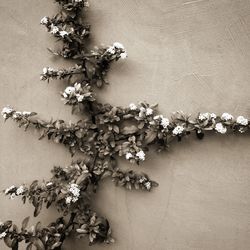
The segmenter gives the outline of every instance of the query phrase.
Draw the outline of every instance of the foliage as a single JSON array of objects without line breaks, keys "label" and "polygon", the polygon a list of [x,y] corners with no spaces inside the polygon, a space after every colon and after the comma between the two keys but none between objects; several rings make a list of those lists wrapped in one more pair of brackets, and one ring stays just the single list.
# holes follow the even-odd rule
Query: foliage
[{"label": "foliage", "polygon": [[210,131],[223,134],[231,131],[243,133],[250,129],[249,120],[241,116],[235,118],[226,112],[219,116],[212,113],[200,113],[194,118],[181,112],[177,112],[169,119],[157,113],[157,105],[152,105],[142,102],[136,105],[132,103],[127,107],[116,107],[98,102],[95,92],[96,88],[102,88],[107,82],[105,78],[111,63],[120,59],[125,59],[127,55],[123,45],[117,42],[110,46],[96,48],[91,50],[87,49],[87,42],[90,32],[90,25],[85,22],[82,10],[89,6],[86,0],[56,0],[61,7],[61,11],[52,18],[46,17],[42,18],[41,24],[63,44],[61,50],[57,51],[50,50],[54,55],[75,61],[75,65],[68,69],[54,69],[50,67],[45,67],[40,77],[43,81],[55,79],[66,79],[69,85],[61,94],[64,104],[72,106],[73,112],[83,113],[83,119],[74,124],[59,120],[44,121],[37,118],[35,112],[21,112],[7,106],[1,111],[5,120],[11,119],[26,130],[31,127],[39,130],[41,134],[39,139],[46,138],[56,143],[60,143],[67,146],[72,156],[78,151],[83,153],[84,159],[75,162],[64,168],[57,166],[53,168],[51,180],[40,182],[36,180],[30,185],[12,186],[4,190],[4,193],[12,199],[20,195],[24,204],[28,200],[34,207],[34,217],[39,214],[44,205],[47,209],[52,205],[60,212],[62,216],[47,226],[43,226],[40,222],[28,229],[28,222],[29,218],[25,218],[20,229],[10,220],[0,224],[0,239],[4,239],[7,246],[13,249],[18,249],[20,241],[26,241],[28,250],[34,246],[37,250],[46,249],[61,249],[65,239],[70,236],[80,237],[87,236],[90,244],[101,242],[110,243],[114,241],[111,235],[111,229],[108,221],[92,210],[91,204],[93,193],[97,190],[99,182],[106,178],[110,178],[115,184],[130,189],[139,189],[149,191],[158,184],[150,179],[146,174],[138,174],[131,170],[124,171],[118,168],[116,160],[117,156],[123,157],[131,163],[140,164],[145,158],[150,145],[156,145],[159,151],[167,149],[173,141],[180,141],[192,133],[196,135],[198,139],[203,139],[205,132]]}]

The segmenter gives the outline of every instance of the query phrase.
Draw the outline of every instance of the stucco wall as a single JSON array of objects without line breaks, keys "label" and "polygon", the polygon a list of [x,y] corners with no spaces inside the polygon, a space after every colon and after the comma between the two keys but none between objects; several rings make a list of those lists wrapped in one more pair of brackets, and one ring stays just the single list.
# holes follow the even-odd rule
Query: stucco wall
[{"label": "stucco wall", "polygon": [[[115,41],[123,42],[130,56],[126,61],[115,63],[109,75],[110,85],[100,92],[100,98],[115,105],[127,105],[132,102],[143,100],[153,103],[157,102],[161,112],[169,116],[172,111],[181,110],[188,113],[203,111],[219,113],[227,111],[235,115],[241,114],[250,117],[250,70],[250,1],[245,0],[151,0],[92,0],[88,16],[92,24],[93,44],[109,44]],[[245,250],[250,248],[250,147],[249,136],[227,136],[213,135],[200,142],[191,138],[173,146],[168,153],[157,154],[152,152],[144,164],[136,169],[149,173],[151,177],[159,182],[160,186],[151,193],[131,192],[113,186],[108,180],[102,184],[96,198],[95,208],[110,220],[117,243],[108,246],[100,245],[88,247],[85,240],[68,242],[65,249],[154,250]],[[21,110],[30,110],[38,112],[43,119],[58,118],[75,121],[78,117],[71,116],[71,108],[63,106],[58,93],[64,89],[64,85],[55,81],[48,84],[39,81],[39,74],[44,66],[60,67],[66,63],[48,54],[45,48],[54,46],[54,40],[39,24],[41,17],[55,13],[56,7],[51,0],[0,0],[0,55],[1,59],[0,74],[1,78],[0,107],[9,104]],[[71,160],[69,153],[63,146],[56,145],[45,140],[37,141],[37,132],[29,131],[25,133],[12,122],[0,122],[0,188],[2,189],[12,184],[28,183],[35,179],[47,178],[52,165],[67,165]],[[20,199],[10,200],[0,195],[0,220],[12,219],[18,224],[34,211],[31,205],[22,206]],[[45,211],[38,217],[46,224],[56,216],[56,211]],[[126,161],[120,161],[121,166],[127,167]],[[3,243],[0,243],[0,249],[6,249]]]}]

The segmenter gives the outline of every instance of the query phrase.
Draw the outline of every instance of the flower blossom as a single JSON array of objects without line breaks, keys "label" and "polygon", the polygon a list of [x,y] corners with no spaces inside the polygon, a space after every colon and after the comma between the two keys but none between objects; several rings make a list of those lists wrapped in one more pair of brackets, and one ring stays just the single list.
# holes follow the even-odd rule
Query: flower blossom
[{"label": "flower blossom", "polygon": [[144,161],[145,159],[145,155],[144,151],[140,150],[140,151],[136,153],[136,156],[140,159],[138,160]]},{"label": "flower blossom", "polygon": [[210,114],[208,113],[200,113],[198,119],[202,121],[207,120],[210,118]]},{"label": "flower blossom", "polygon": [[127,58],[127,54],[128,53],[124,52],[120,54],[121,59],[126,59]]},{"label": "flower blossom", "polygon": [[112,44],[114,45],[113,46],[118,49],[124,49],[124,48],[123,44],[119,43],[120,42],[116,42]]},{"label": "flower blossom", "polygon": [[215,127],[215,130],[220,133],[223,134],[225,134],[227,132],[227,128],[225,127],[224,127],[222,123],[217,123]]},{"label": "flower blossom", "polygon": [[176,126],[172,132],[175,136],[176,135],[182,134],[183,130],[184,132],[184,127],[179,125],[177,126]]},{"label": "flower blossom", "polygon": [[124,48],[124,47],[121,43],[117,42],[115,42],[112,46],[108,47],[106,51],[107,52],[112,55],[116,54],[117,52],[118,56],[119,54],[121,59],[126,59],[127,55],[127,53]]},{"label": "flower blossom", "polygon": [[68,96],[69,95],[75,92],[76,88],[75,90],[75,87],[69,86],[64,90],[64,94],[65,92]]},{"label": "flower blossom", "polygon": [[73,195],[78,197],[80,194],[80,189],[79,189],[77,184],[71,184],[69,190]]},{"label": "flower blossom", "polygon": [[217,115],[215,113],[211,113],[210,116],[212,119],[216,119]]},{"label": "flower blossom", "polygon": [[22,114],[26,116],[32,115],[31,114],[31,112],[27,111],[23,111]]},{"label": "flower blossom", "polygon": [[160,122],[160,125],[165,129],[169,126],[170,122],[168,118],[163,117],[163,115],[157,115],[152,119],[157,120],[161,121]]},{"label": "flower blossom", "polygon": [[146,115],[149,116],[153,114],[153,109],[149,108],[147,108],[146,111]]},{"label": "flower blossom", "polygon": [[147,190],[150,190],[151,188],[151,182],[147,181],[149,182],[147,182],[144,184]]},{"label": "flower blossom", "polygon": [[55,33],[59,32],[59,28],[53,24],[51,26],[51,31],[49,31],[53,34],[57,34]]},{"label": "flower blossom", "polygon": [[66,204],[70,204],[72,200],[72,198],[73,197],[69,196],[67,198],[66,196],[65,202],[66,200]]},{"label": "flower blossom", "polygon": [[44,67],[43,70],[43,74],[46,74],[51,73],[54,69],[50,67]]},{"label": "flower blossom", "polygon": [[169,125],[170,123],[168,118],[166,118],[162,117],[161,122],[162,123],[160,123],[162,127],[166,129]]},{"label": "flower blossom", "polygon": [[221,115],[221,119],[225,120],[226,121],[232,120],[233,118],[234,117],[230,114],[228,113],[224,113]]},{"label": "flower blossom", "polygon": [[19,186],[21,187],[17,188],[16,193],[16,195],[20,195],[24,193],[24,186]]},{"label": "flower blossom", "polygon": [[11,114],[14,110],[10,107],[8,106],[3,108],[1,113],[4,119],[8,118],[7,117],[7,115]]},{"label": "flower blossom", "polygon": [[139,183],[143,183],[144,182],[148,180],[143,176],[139,179]]},{"label": "flower blossom", "polygon": [[128,161],[130,158],[134,158],[133,157],[132,153],[128,152],[127,152],[125,156],[125,157]]},{"label": "flower blossom", "polygon": [[130,110],[136,110],[137,108],[137,106],[133,103],[132,102],[129,106]]},{"label": "flower blossom", "polygon": [[68,32],[63,30],[64,31],[61,31],[59,32],[60,36],[64,38],[65,36],[69,34]]},{"label": "flower blossom", "polygon": [[71,194],[71,195],[66,197],[65,200],[66,204],[70,204],[71,202],[75,203],[79,198],[80,194],[80,190],[78,185],[73,183],[71,185],[70,183],[69,191]]},{"label": "flower blossom", "polygon": [[244,116],[238,116],[236,122],[241,125],[245,126],[248,125],[248,119],[243,117]]},{"label": "flower blossom", "polygon": [[87,84],[82,87],[83,86],[79,83],[75,83],[74,86],[68,86],[64,91],[62,94],[62,95],[65,99],[67,102],[71,101],[75,102],[75,98],[79,103],[86,99],[90,100],[93,100],[94,98],[92,94],[90,86]]},{"label": "flower blossom", "polygon": [[107,52],[111,54],[115,54],[115,48],[112,46],[108,48],[107,51]]}]

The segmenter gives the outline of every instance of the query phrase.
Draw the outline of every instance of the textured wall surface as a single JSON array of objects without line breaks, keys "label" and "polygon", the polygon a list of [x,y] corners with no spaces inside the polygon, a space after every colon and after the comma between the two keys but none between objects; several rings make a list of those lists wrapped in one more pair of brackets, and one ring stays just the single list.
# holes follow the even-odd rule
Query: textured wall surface
[{"label": "textured wall surface", "polygon": [[[100,92],[100,98],[114,105],[124,105],[146,99],[149,103],[159,103],[160,112],[168,115],[177,110],[195,114],[199,111],[220,113],[226,111],[236,115],[240,114],[250,117],[250,0],[242,0],[92,0],[88,18],[92,24],[93,44],[109,44],[117,40],[124,44],[129,54],[129,59],[114,64],[109,75],[110,85]],[[221,135],[207,136],[203,142],[190,138],[182,143],[173,145],[168,153],[157,154],[152,152],[144,164],[134,168],[149,173],[151,177],[159,182],[160,186],[151,193],[131,192],[113,186],[108,180],[102,184],[96,197],[95,208],[110,220],[117,243],[113,245],[100,245],[89,247],[84,240],[67,242],[65,249],[122,250],[243,250],[250,249],[250,145],[249,136]],[[44,66],[67,66],[63,61],[56,59],[47,52],[45,48],[55,46],[54,40],[39,24],[41,17],[55,13],[56,7],[51,0],[0,0],[0,55],[1,59],[0,74],[1,78],[0,107],[9,104],[21,110],[30,110],[38,112],[43,119],[60,118],[74,121],[79,117],[71,116],[71,108],[64,106],[60,99],[59,93],[65,86],[59,82],[43,83],[39,81],[39,74]],[[37,141],[38,134],[31,130],[25,133],[12,122],[0,122],[0,190],[12,184],[30,183],[33,179],[47,178],[52,165],[67,165],[72,159],[65,148],[46,141]],[[18,224],[34,211],[31,205],[22,206],[20,200],[10,200],[0,195],[1,220],[12,219]],[[33,223],[39,219],[47,224],[56,216],[56,212],[52,209],[43,211],[39,218],[32,219]],[[125,168],[128,164],[121,160],[120,165]],[[0,250],[7,248],[0,242]]]}]

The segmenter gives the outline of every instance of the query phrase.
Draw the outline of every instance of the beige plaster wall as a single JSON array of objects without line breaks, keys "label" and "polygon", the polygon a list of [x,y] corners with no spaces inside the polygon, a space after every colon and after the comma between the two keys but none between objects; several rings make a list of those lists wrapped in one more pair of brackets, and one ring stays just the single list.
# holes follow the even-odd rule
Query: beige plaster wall
[{"label": "beige plaster wall", "polygon": [[[115,41],[120,41],[126,46],[129,55],[128,59],[113,66],[109,77],[111,84],[99,93],[102,99],[116,105],[125,105],[142,100],[152,103],[159,102],[161,112],[167,115],[176,110],[195,113],[199,111],[207,111],[219,113],[227,111],[235,115],[241,114],[250,117],[250,88],[249,84],[250,72],[250,1],[245,0],[97,0],[92,0],[89,17],[92,24],[93,44],[109,44]],[[148,250],[250,250],[250,147],[249,136],[227,136],[213,135],[200,142],[191,138],[180,144],[175,144],[168,153],[157,154],[152,152],[144,164],[136,168],[147,173],[161,184],[152,193],[131,192],[115,187],[108,181],[102,184],[96,198],[95,208],[110,219],[117,242],[113,245],[107,246],[100,245],[88,247],[85,240],[67,242],[65,249]],[[59,82],[48,84],[39,82],[39,74],[44,66],[60,67],[66,63],[54,58],[45,49],[54,46],[54,39],[49,36],[39,24],[41,17],[55,13],[56,7],[51,0],[0,0],[0,55],[1,59],[0,72],[1,79],[0,106],[10,104],[19,109],[37,111],[42,118],[62,118],[66,120],[77,120],[70,113],[70,107],[65,107],[61,101],[58,93],[64,89],[64,85]],[[30,131],[25,133],[10,121],[6,124],[0,122],[0,188],[33,180],[47,178],[51,167],[55,164],[65,165],[71,161],[70,155],[65,148],[46,141],[38,141],[36,132]],[[0,220],[12,219],[17,223],[34,211],[30,205],[22,206],[20,200],[10,200],[0,195]],[[56,211],[50,210],[43,212],[39,218],[48,224],[56,215]],[[121,166],[127,167],[127,163],[121,160]],[[0,242],[0,250],[7,248]]]}]

